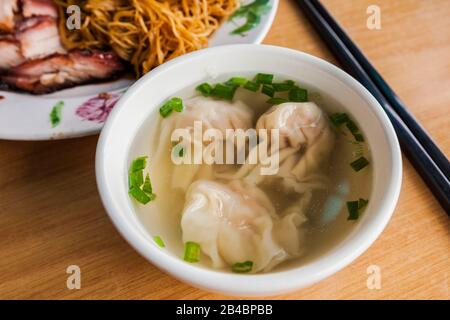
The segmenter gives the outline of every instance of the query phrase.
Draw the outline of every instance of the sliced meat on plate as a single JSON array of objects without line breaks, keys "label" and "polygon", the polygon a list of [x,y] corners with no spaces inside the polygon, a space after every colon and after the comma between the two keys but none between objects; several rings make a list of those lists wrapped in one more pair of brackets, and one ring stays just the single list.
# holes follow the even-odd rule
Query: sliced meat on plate
[{"label": "sliced meat on plate", "polygon": [[24,62],[24,58],[21,52],[19,44],[17,40],[12,37],[8,36],[0,36],[0,73],[2,69],[3,70],[8,69]]},{"label": "sliced meat on plate", "polygon": [[16,37],[20,43],[23,56],[27,59],[34,59],[44,57],[56,53],[65,53],[66,51],[61,44],[57,24],[57,19],[47,16],[39,16],[26,19],[20,22],[16,32]]},{"label": "sliced meat on plate", "polygon": [[96,52],[75,50],[67,54],[54,54],[48,57],[32,61],[28,61],[20,65],[10,69],[8,73],[2,77],[3,82],[13,87],[37,94],[42,94],[84,83],[95,82],[100,80],[111,79],[124,70],[124,65],[117,55],[111,52]]},{"label": "sliced meat on plate", "polygon": [[18,8],[18,0],[0,0],[0,30],[3,31],[8,32],[12,32],[14,28],[14,13],[17,12]]},{"label": "sliced meat on plate", "polygon": [[35,16],[48,16],[52,17],[57,18],[58,16],[57,8],[53,0],[22,0],[22,12],[23,16],[27,18]]}]

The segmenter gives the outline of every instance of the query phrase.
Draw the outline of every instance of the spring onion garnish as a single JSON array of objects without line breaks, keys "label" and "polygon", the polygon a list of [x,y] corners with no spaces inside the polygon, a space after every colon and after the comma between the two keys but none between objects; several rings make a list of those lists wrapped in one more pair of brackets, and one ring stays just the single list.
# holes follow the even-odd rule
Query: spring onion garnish
[{"label": "spring onion garnish", "polygon": [[259,24],[261,20],[261,16],[269,12],[271,7],[268,0],[256,0],[249,4],[241,6],[230,18],[233,19],[239,17],[245,18],[246,20],[245,24],[233,30],[230,34],[241,34],[250,30],[254,28]]},{"label": "spring onion garnish", "polygon": [[349,119],[348,115],[345,113],[335,113],[331,115],[330,116],[330,121],[336,126],[338,126],[347,122]]},{"label": "spring onion garnish", "polygon": [[248,81],[243,87],[248,90],[252,91],[253,92],[257,92],[260,88],[260,84],[252,81]]},{"label": "spring onion garnish", "polygon": [[347,209],[349,214],[347,220],[357,220],[359,217],[359,210],[358,212],[359,205],[359,201],[350,201],[346,203],[347,205]]},{"label": "spring onion garnish", "polygon": [[285,81],[287,82],[279,83],[273,83],[272,86],[275,92],[279,92],[288,91],[294,86],[293,81]]},{"label": "spring onion garnish", "polygon": [[358,209],[361,209],[368,205],[369,200],[365,199],[359,198],[358,205]]},{"label": "spring onion garnish", "polygon": [[276,105],[284,103],[289,102],[288,100],[283,98],[274,97],[269,99],[266,102],[266,103],[274,105]]},{"label": "spring onion garnish", "polygon": [[365,167],[369,164],[369,161],[363,156],[362,156],[350,163],[351,167],[357,172],[364,168]]},{"label": "spring onion garnish", "polygon": [[235,263],[232,267],[232,271],[236,273],[247,273],[251,271],[253,266],[253,262],[251,261],[244,261],[246,262]]},{"label": "spring onion garnish", "polygon": [[273,97],[275,93],[274,89],[272,89],[274,88],[268,85],[263,85],[261,92],[266,95],[270,97]]},{"label": "spring onion garnish", "polygon": [[360,133],[357,133],[353,134],[353,135],[356,141],[361,142],[365,141],[364,140],[364,138],[362,134]]},{"label": "spring onion garnish", "polygon": [[191,263],[199,262],[200,260],[200,245],[197,243],[190,241],[189,241],[185,243],[184,260]]},{"label": "spring onion garnish", "polygon": [[346,127],[347,127],[354,137],[356,141],[360,141],[360,142],[364,141],[364,139],[362,135],[359,131],[359,129],[354,121],[350,119],[348,119],[346,123]]},{"label": "spring onion garnish", "polygon": [[348,220],[356,220],[358,219],[361,212],[367,205],[369,201],[370,200],[360,198],[360,199],[355,201],[351,201],[347,202],[347,207],[349,215],[347,219]]},{"label": "spring onion garnish", "polygon": [[164,118],[168,117],[171,113],[172,111],[181,112],[183,111],[183,104],[182,99],[177,97],[173,97],[162,105],[160,108],[160,113],[163,118]]},{"label": "spring onion garnish", "polygon": [[139,188],[135,186],[132,186],[129,190],[129,194],[140,203],[145,205],[146,204],[152,200],[152,198]]},{"label": "spring onion garnish", "polygon": [[133,171],[129,172],[129,187],[135,187],[139,188],[143,185],[144,181],[143,176],[143,170],[139,170],[137,171]]},{"label": "spring onion garnish", "polygon": [[308,94],[307,90],[296,86],[294,86],[289,92],[289,100],[295,102],[306,102],[308,99]]},{"label": "spring onion garnish", "polygon": [[163,248],[165,247],[165,243],[163,241],[160,236],[154,236],[153,239],[156,244],[160,247]]},{"label": "spring onion garnish", "polygon": [[145,169],[146,165],[146,161],[148,157],[146,156],[141,156],[143,157],[139,157],[134,160],[133,161],[130,168],[130,171],[133,172]]},{"label": "spring onion garnish", "polygon": [[152,187],[149,174],[148,172],[145,178],[145,182],[144,180],[142,190],[143,191],[147,194],[153,194],[152,189]]},{"label": "spring onion garnish", "polygon": [[233,85],[239,86],[243,86],[249,81],[246,78],[242,77],[232,77],[232,78],[228,80],[228,81],[224,83],[227,85],[235,86]]},{"label": "spring onion garnish", "polygon": [[272,74],[270,74],[258,73],[255,78],[256,83],[265,84],[272,84],[273,79],[274,75]]},{"label": "spring onion garnish", "polygon": [[355,122],[345,113],[335,113],[330,116],[330,119],[332,123],[336,126],[341,126],[339,125],[345,124],[348,129],[352,134],[354,136],[355,140],[359,142],[363,142],[364,140],[362,133],[360,133],[359,129]]},{"label": "spring onion garnish", "polygon": [[58,101],[53,107],[49,115],[52,128],[53,128],[59,125],[61,121],[61,111],[64,105],[64,101]]},{"label": "spring onion garnish", "polygon": [[216,84],[212,91],[211,95],[215,97],[220,98],[227,100],[232,100],[234,96],[237,86],[233,86],[221,84],[219,83],[220,84]]},{"label": "spring onion garnish", "polygon": [[129,187],[129,195],[136,199],[139,203],[144,204],[154,200],[157,196],[153,193],[149,174],[147,173],[144,181],[143,176],[143,171],[146,167],[147,157],[138,157],[131,163],[128,175]]},{"label": "spring onion garnish", "polygon": [[202,83],[196,87],[196,90],[200,92],[203,96],[207,97],[210,96],[213,89],[213,87],[208,83]]}]

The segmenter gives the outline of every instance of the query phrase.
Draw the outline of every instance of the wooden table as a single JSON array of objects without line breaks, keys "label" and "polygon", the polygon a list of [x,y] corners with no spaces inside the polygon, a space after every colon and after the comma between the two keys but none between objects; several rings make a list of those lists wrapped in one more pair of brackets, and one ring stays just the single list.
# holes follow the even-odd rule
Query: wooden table
[{"label": "wooden table", "polygon": [[[222,296],[202,291],[182,283],[156,269],[129,246],[116,231],[103,209],[97,192],[94,171],[94,159],[97,136],[62,141],[32,142],[0,141],[0,298],[65,298],[208,299],[227,298]],[[382,30],[369,30],[366,26],[366,8],[375,2],[371,0],[356,1],[326,0],[325,4],[342,24],[437,142],[446,154],[450,155],[450,2],[446,0],[398,1],[381,0],[375,1],[381,8]],[[277,297],[281,299],[418,298],[449,298],[450,258],[450,221],[407,160],[404,160],[403,186],[398,206],[392,219],[378,240],[361,256],[348,267],[323,281],[306,289]],[[299,49],[335,63],[332,57],[292,0],[280,0],[280,7],[274,24],[264,43]],[[366,285],[367,269],[371,264],[381,267],[381,290],[369,290]],[[70,265],[78,265],[81,269],[81,290],[68,290],[66,268]]]}]

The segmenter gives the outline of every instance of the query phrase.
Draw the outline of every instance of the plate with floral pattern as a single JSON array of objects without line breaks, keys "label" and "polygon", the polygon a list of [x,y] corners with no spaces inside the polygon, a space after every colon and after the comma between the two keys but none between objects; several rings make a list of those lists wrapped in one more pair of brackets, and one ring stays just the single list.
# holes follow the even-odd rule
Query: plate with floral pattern
[{"label": "plate with floral pattern", "polygon": [[[100,131],[110,112],[116,103],[129,86],[133,84],[133,79],[123,78],[113,81],[79,86],[44,95],[31,95],[31,94],[0,90],[0,139],[19,140],[41,140],[62,139],[96,134]],[[209,46],[216,46],[241,43],[261,43],[268,31],[274,19],[278,4],[278,0],[251,0],[242,2],[242,7],[256,2],[262,5],[260,12],[259,23],[249,23],[245,10],[227,21],[214,33],[209,42]]]}]

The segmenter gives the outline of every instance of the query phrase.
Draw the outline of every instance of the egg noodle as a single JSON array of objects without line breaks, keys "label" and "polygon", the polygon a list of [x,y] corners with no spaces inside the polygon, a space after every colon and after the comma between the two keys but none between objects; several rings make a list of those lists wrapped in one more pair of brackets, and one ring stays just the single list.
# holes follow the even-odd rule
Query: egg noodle
[{"label": "egg noodle", "polygon": [[239,0],[96,0],[56,0],[61,18],[67,16],[66,9],[72,5],[78,5],[81,9],[81,29],[69,30],[66,26],[66,19],[60,19],[59,26],[62,43],[69,49],[113,49],[116,54],[133,65],[137,76],[144,74],[152,69],[168,60],[186,53],[206,47],[208,43],[208,38],[236,9],[239,5]]}]

